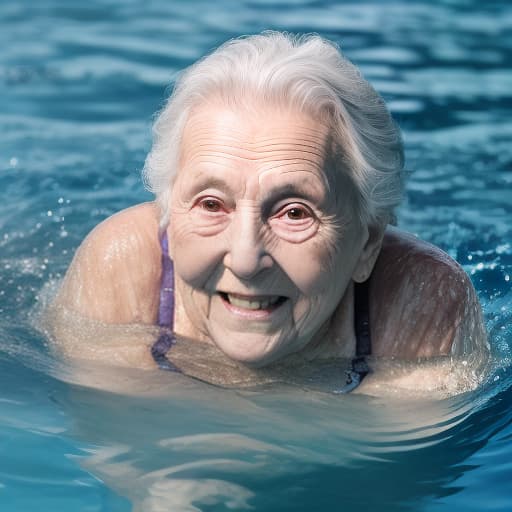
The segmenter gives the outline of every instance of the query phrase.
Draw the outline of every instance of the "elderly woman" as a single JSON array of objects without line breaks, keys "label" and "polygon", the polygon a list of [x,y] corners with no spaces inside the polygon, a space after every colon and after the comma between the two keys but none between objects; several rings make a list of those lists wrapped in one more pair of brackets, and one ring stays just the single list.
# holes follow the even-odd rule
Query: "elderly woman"
[{"label": "elderly woman", "polygon": [[[296,37],[274,32],[230,41],[184,72],[154,126],[154,143],[145,165],[145,176],[157,202],[138,205],[112,216],[96,227],[79,248],[57,296],[57,306],[105,324],[157,324],[171,328],[150,344],[117,346],[116,353],[124,353],[123,364],[179,369],[173,358],[175,337],[192,339],[203,346],[215,347],[231,360],[250,368],[323,359],[353,358],[351,370],[340,391],[352,390],[369,371],[363,356],[370,355],[409,359],[462,354],[486,343],[480,310],[474,289],[462,269],[442,251],[390,226],[402,195],[403,157],[400,133],[379,95],[335,46],[317,36]],[[83,348],[82,357],[102,357]]]}]

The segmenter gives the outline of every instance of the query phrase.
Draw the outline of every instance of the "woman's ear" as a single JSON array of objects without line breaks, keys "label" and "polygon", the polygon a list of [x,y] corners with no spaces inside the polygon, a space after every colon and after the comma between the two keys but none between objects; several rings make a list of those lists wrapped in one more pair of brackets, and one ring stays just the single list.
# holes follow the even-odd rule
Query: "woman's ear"
[{"label": "woman's ear", "polygon": [[382,245],[385,230],[385,226],[377,226],[373,225],[367,227],[368,236],[356,265],[352,278],[356,282],[365,282],[370,276],[379,255]]}]

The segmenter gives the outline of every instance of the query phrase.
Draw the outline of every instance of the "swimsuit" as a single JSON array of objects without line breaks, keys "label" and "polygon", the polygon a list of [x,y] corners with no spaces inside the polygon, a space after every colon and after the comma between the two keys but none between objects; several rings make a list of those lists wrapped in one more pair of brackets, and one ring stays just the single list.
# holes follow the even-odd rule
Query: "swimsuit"
[{"label": "swimsuit", "polygon": [[[162,257],[162,272],[158,318],[158,325],[169,329],[161,333],[151,349],[152,357],[161,369],[181,373],[180,369],[173,364],[167,357],[168,352],[176,342],[172,333],[174,317],[174,274],[173,263],[169,256],[167,234],[165,233],[161,239]],[[370,371],[365,358],[371,354],[371,343],[369,319],[369,280],[362,283],[354,283],[354,326],[356,338],[356,357],[352,359],[350,369],[347,373],[345,383],[342,387],[334,390],[334,394],[346,394],[356,388]]]}]

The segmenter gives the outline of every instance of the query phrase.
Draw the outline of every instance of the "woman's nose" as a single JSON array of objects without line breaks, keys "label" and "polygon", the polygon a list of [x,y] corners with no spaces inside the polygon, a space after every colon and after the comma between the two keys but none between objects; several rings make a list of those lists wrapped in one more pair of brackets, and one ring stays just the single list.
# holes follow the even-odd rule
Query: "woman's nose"
[{"label": "woman's nose", "polygon": [[264,240],[265,236],[264,229],[258,215],[253,214],[249,211],[240,211],[236,213],[231,225],[229,245],[224,258],[224,265],[231,270],[231,272],[241,279],[247,280],[253,277],[263,270],[272,266],[273,262],[272,257],[267,253]]}]

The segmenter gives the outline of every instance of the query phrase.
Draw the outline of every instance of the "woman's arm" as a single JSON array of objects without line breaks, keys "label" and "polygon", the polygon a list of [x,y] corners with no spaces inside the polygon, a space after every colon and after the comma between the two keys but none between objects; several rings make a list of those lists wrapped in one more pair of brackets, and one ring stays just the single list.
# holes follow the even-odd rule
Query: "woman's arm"
[{"label": "woman's arm", "polygon": [[90,233],[78,249],[64,279],[55,301],[59,305],[88,318],[108,323],[154,323],[158,304],[158,293],[160,274],[160,258],[155,207],[148,202],[122,211],[105,220]]},{"label": "woman's arm", "polygon": [[147,348],[153,336],[149,328],[147,336],[140,335],[142,331],[126,324],[154,324],[157,318],[161,264],[156,207],[151,203],[145,203],[125,210],[105,220],[92,231],[78,249],[56,296],[46,315],[46,323],[49,327],[50,336],[63,354],[78,358],[105,360],[136,366],[147,366],[149,352]]},{"label": "woman's arm", "polygon": [[476,350],[487,350],[486,335],[480,305],[474,288],[468,276],[456,262],[440,249],[392,227],[386,231],[382,249],[372,276],[371,287],[371,320],[375,355],[408,359],[446,355],[465,355]]}]

